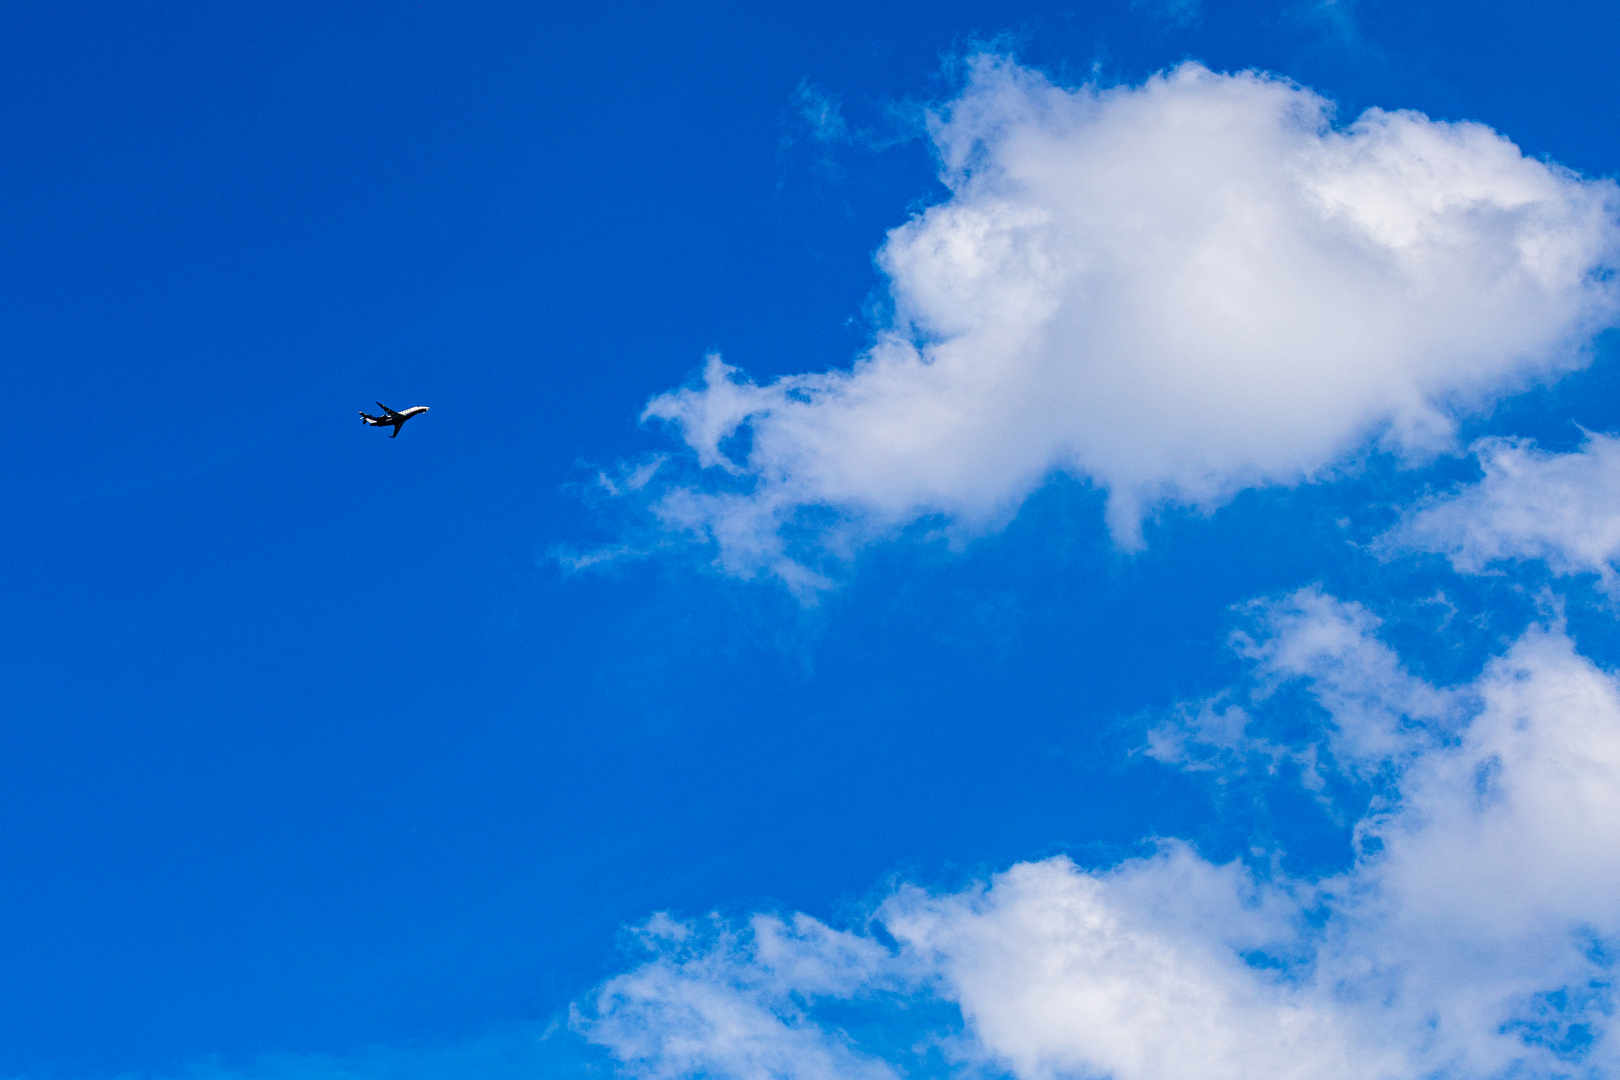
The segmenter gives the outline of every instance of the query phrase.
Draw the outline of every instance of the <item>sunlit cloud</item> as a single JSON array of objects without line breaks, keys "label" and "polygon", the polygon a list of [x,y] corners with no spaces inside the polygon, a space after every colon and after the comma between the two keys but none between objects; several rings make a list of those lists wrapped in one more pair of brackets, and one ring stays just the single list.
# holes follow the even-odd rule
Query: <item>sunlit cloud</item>
[{"label": "sunlit cloud", "polygon": [[1453,448],[1458,418],[1585,363],[1590,336],[1616,321],[1617,187],[1529,157],[1488,127],[1373,109],[1341,128],[1328,101],[1289,81],[1257,73],[1218,74],[1191,63],[1134,86],[1066,88],[1002,56],[973,57],[963,92],[931,115],[930,134],[950,196],[891,231],[877,256],[893,299],[893,316],[852,367],[758,382],[712,356],[698,384],[654,397],[644,415],[678,433],[697,471],[662,474],[643,491],[664,531],[712,544],[722,567],[744,576],[771,572],[806,590],[863,544],[928,518],[959,539],[999,527],[1056,470],[1083,478],[1107,492],[1107,524],[1123,548],[1142,545],[1142,521],[1168,505],[1211,510],[1245,487],[1294,484],[1324,476],[1371,447],[1415,459]]},{"label": "sunlit cloud", "polygon": [[[1348,869],[1323,879],[1289,876],[1269,862],[1214,864],[1180,841],[1164,840],[1155,854],[1091,871],[1062,858],[1019,864],[959,893],[901,887],[875,909],[870,924],[840,931],[802,915],[684,924],[662,916],[646,929],[649,960],[608,982],[575,1019],[575,1028],[610,1051],[633,1077],[885,1077],[917,1071],[927,1057],[1031,1080],[1080,1075],[1132,1080],[1268,1077],[1314,1079],[1606,1075],[1620,1062],[1610,984],[1620,905],[1620,688],[1554,625],[1532,626],[1467,685],[1446,689],[1416,679],[1377,635],[1377,622],[1363,609],[1310,589],[1255,608],[1255,633],[1237,644],[1251,662],[1249,679],[1228,694],[1249,704],[1253,729],[1222,735],[1215,769],[1246,770],[1249,747],[1264,740],[1359,793],[1361,807]],[[1313,701],[1307,737],[1289,739],[1265,717],[1282,682],[1298,683]],[[1194,722],[1172,737],[1191,748],[1206,736]]]},{"label": "sunlit cloud", "polygon": [[1386,551],[1428,551],[1444,554],[1458,571],[1477,575],[1516,561],[1539,560],[1558,576],[1592,574],[1612,600],[1620,596],[1620,437],[1591,433],[1576,452],[1551,454],[1524,440],[1497,438],[1482,440],[1472,447],[1483,471],[1483,479],[1416,506],[1384,540]]}]

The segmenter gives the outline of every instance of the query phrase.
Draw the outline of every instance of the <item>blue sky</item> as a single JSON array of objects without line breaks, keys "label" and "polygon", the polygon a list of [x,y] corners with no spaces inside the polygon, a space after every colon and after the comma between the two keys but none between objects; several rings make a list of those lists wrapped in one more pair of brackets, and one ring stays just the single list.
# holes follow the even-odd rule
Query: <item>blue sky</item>
[{"label": "blue sky", "polygon": [[[631,1076],[1384,1076],[1615,1075],[1611,960],[1620,944],[1620,708],[1617,704],[1620,429],[1620,219],[1611,70],[1620,24],[1602,4],[1201,3],[1177,4],[14,6],[0,14],[0,342],[7,409],[0,433],[0,1077]],[[376,400],[434,407],[394,440],[354,422]]]}]

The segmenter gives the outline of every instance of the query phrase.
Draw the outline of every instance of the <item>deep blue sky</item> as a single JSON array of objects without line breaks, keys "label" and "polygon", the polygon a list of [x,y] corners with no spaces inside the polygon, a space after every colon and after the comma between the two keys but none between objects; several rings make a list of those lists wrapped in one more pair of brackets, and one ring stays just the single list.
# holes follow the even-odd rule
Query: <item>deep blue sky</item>
[{"label": "deep blue sky", "polygon": [[[222,1055],[228,1060],[470,1036],[511,1021],[545,1021],[622,963],[617,930],[654,912],[779,906],[835,917],[899,874],[940,883],[1049,851],[1104,864],[1152,833],[1195,837],[1214,857],[1242,850],[1249,828],[1194,783],[1133,756],[1141,716],[1226,682],[1234,603],[1318,579],[1385,596],[1396,637],[1436,567],[1382,564],[1344,544],[1378,531],[1365,484],[1411,492],[1466,467],[1391,480],[1386,462],[1347,484],[1245,496],[1212,519],[1171,515],[1136,558],[1112,552],[1093,491],[1067,480],[1040,493],[1009,530],[959,553],[911,540],[874,549],[816,609],[774,587],[726,580],[683,557],[570,576],[546,552],[613,538],[616,522],[579,495],[594,466],[669,444],[635,419],[650,395],[688,380],[709,348],[759,375],[846,365],[867,339],[882,233],[940,194],[924,144],[895,139],[914,106],[950,94],[949,58],[998,34],[1027,61],[1068,79],[1135,80],[1181,59],[1282,72],[1338,100],[1345,119],[1371,104],[1488,122],[1527,149],[1594,176],[1620,172],[1612,81],[1620,24],[1608,4],[1340,3],[1334,11],[1210,0],[1190,25],[1171,25],[1149,5],[931,2],[875,4],[13,4],[0,11],[0,457],[0,1075],[102,1076]],[[1620,423],[1613,360],[1480,425],[1568,446],[1571,416],[1598,430]],[[1423,660],[1440,679],[1462,679],[1529,601],[1450,579],[1502,613]],[[885,149],[818,145],[794,111],[801,83],[831,94]],[[1342,859],[1344,836],[1309,808],[1265,821],[1304,869]],[[375,400],[434,408],[392,442],[354,419]],[[1616,644],[1576,606],[1583,647],[1605,661]]]}]

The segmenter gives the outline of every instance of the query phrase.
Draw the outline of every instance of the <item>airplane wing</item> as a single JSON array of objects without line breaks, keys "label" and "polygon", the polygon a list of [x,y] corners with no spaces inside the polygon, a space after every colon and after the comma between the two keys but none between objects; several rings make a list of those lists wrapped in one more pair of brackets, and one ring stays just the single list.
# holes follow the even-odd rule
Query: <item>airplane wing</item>
[{"label": "airplane wing", "polygon": [[390,417],[398,415],[396,411],[384,405],[380,401],[376,404]]}]

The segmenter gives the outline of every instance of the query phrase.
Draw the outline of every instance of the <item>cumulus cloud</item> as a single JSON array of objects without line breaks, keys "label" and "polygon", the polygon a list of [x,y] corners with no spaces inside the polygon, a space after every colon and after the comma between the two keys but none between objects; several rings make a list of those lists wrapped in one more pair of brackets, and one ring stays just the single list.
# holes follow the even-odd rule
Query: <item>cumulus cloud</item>
[{"label": "cumulus cloud", "polygon": [[[642,482],[665,526],[711,539],[736,573],[773,572],[806,589],[821,583],[805,552],[847,555],[860,543],[929,517],[964,535],[995,526],[1056,469],[1106,490],[1110,525],[1121,544],[1138,544],[1143,516],[1169,503],[1211,508],[1244,486],[1303,482],[1373,445],[1415,457],[1451,447],[1459,415],[1579,363],[1590,335],[1615,320],[1616,188],[1526,158],[1488,128],[1376,111],[1334,128],[1325,101],[1287,81],[1186,66],[1135,87],[1065,89],[1002,58],[980,57],[962,94],[934,117],[932,134],[951,197],[892,232],[878,257],[891,282],[895,320],[851,369],[756,383],[712,356],[700,384],[654,398],[646,412],[680,431],[696,470]],[[961,891],[898,887],[860,925],[840,930],[803,915],[647,923],[644,962],[604,984],[573,1016],[573,1027],[637,1077],[886,1079],[934,1072],[1140,1080],[1408,1080],[1611,1076],[1620,1069],[1613,966],[1620,944],[1620,680],[1580,655],[1560,625],[1533,625],[1463,686],[1436,686],[1412,672],[1367,608],[1314,587],[1249,605],[1231,645],[1247,666],[1238,686],[1179,708],[1147,734],[1149,756],[1230,783],[1301,784],[1353,830],[1340,870],[1324,878],[1289,874],[1281,851],[1220,865],[1175,838],[1113,867],[1083,868],[1064,858],[1019,864]],[[1511,439],[1476,443],[1485,479],[1416,507],[1384,543],[1442,552],[1469,573],[1509,559],[1541,558],[1558,574],[1595,573],[1612,593],[1620,573],[1620,438],[1593,434],[1576,454],[1552,455]]]},{"label": "cumulus cloud", "polygon": [[1483,479],[1415,508],[1385,540],[1387,548],[1442,552],[1461,573],[1481,573],[1496,564],[1514,560],[1542,560],[1557,575],[1596,574],[1603,590],[1613,599],[1620,595],[1620,437],[1592,433],[1578,451],[1564,454],[1547,453],[1525,440],[1498,438],[1482,440],[1472,447],[1483,469]]},{"label": "cumulus cloud", "polygon": [[[1311,591],[1274,602],[1249,650],[1256,688],[1294,679],[1322,706],[1326,728],[1350,729],[1375,715],[1425,735],[1380,745],[1387,786],[1359,821],[1356,856],[1344,872],[1316,881],[1211,862],[1177,841],[1107,870],[1085,870],[1062,858],[1017,865],[978,886],[945,894],[904,886],[876,910],[870,927],[839,932],[807,918],[763,918],[694,946],[697,929],[662,918],[649,939],[655,957],[607,985],[575,1025],[641,1076],[696,1074],[718,1077],[883,1076],[915,1070],[922,1049],[942,1053],[953,1068],[982,1067],[1027,1080],[1083,1075],[1128,1080],[1277,1077],[1303,1080],[1601,1076],[1620,1068],[1611,984],[1620,928],[1620,685],[1579,654],[1559,627],[1532,627],[1465,688],[1437,689],[1407,675],[1365,611]],[[928,1013],[887,1049],[864,1042],[871,1008],[887,1000],[892,1019],[932,1001],[954,1009],[949,1024]]]},{"label": "cumulus cloud", "polygon": [[1275,946],[1299,914],[1287,897],[1260,888],[1236,866],[1214,867],[1174,844],[1165,853],[1101,875],[1087,874],[1063,859],[1015,866],[983,889],[939,898],[914,889],[899,894],[882,913],[890,933],[935,970],[940,991],[959,1004],[973,1043],[968,1053],[1023,1078],[1053,1076],[1279,1078],[1365,1077],[1378,1074],[1376,1057],[1355,1053],[1343,1016],[1295,991],[1287,981],[1258,973],[1242,953]]},{"label": "cumulus cloud", "polygon": [[1336,128],[1330,102],[1286,80],[1251,72],[1227,76],[1190,63],[1137,86],[1064,88],[1004,57],[972,58],[964,91],[932,115],[929,131],[949,197],[891,231],[877,256],[892,295],[894,316],[852,368],[789,376],[761,385],[712,356],[699,384],[655,397],[644,414],[678,430],[700,468],[700,478],[662,482],[654,509],[665,526],[716,542],[722,564],[741,575],[770,570],[813,586],[802,551],[847,555],[854,545],[924,518],[939,518],[960,536],[996,527],[1053,471],[1067,471],[1107,490],[1109,527],[1123,546],[1139,545],[1142,518],[1168,503],[1211,509],[1245,486],[1289,484],[1319,476],[1369,444],[1420,456],[1451,445],[1456,416],[1582,363],[1584,343],[1616,318],[1617,188],[1530,158],[1488,127],[1374,109]]}]

